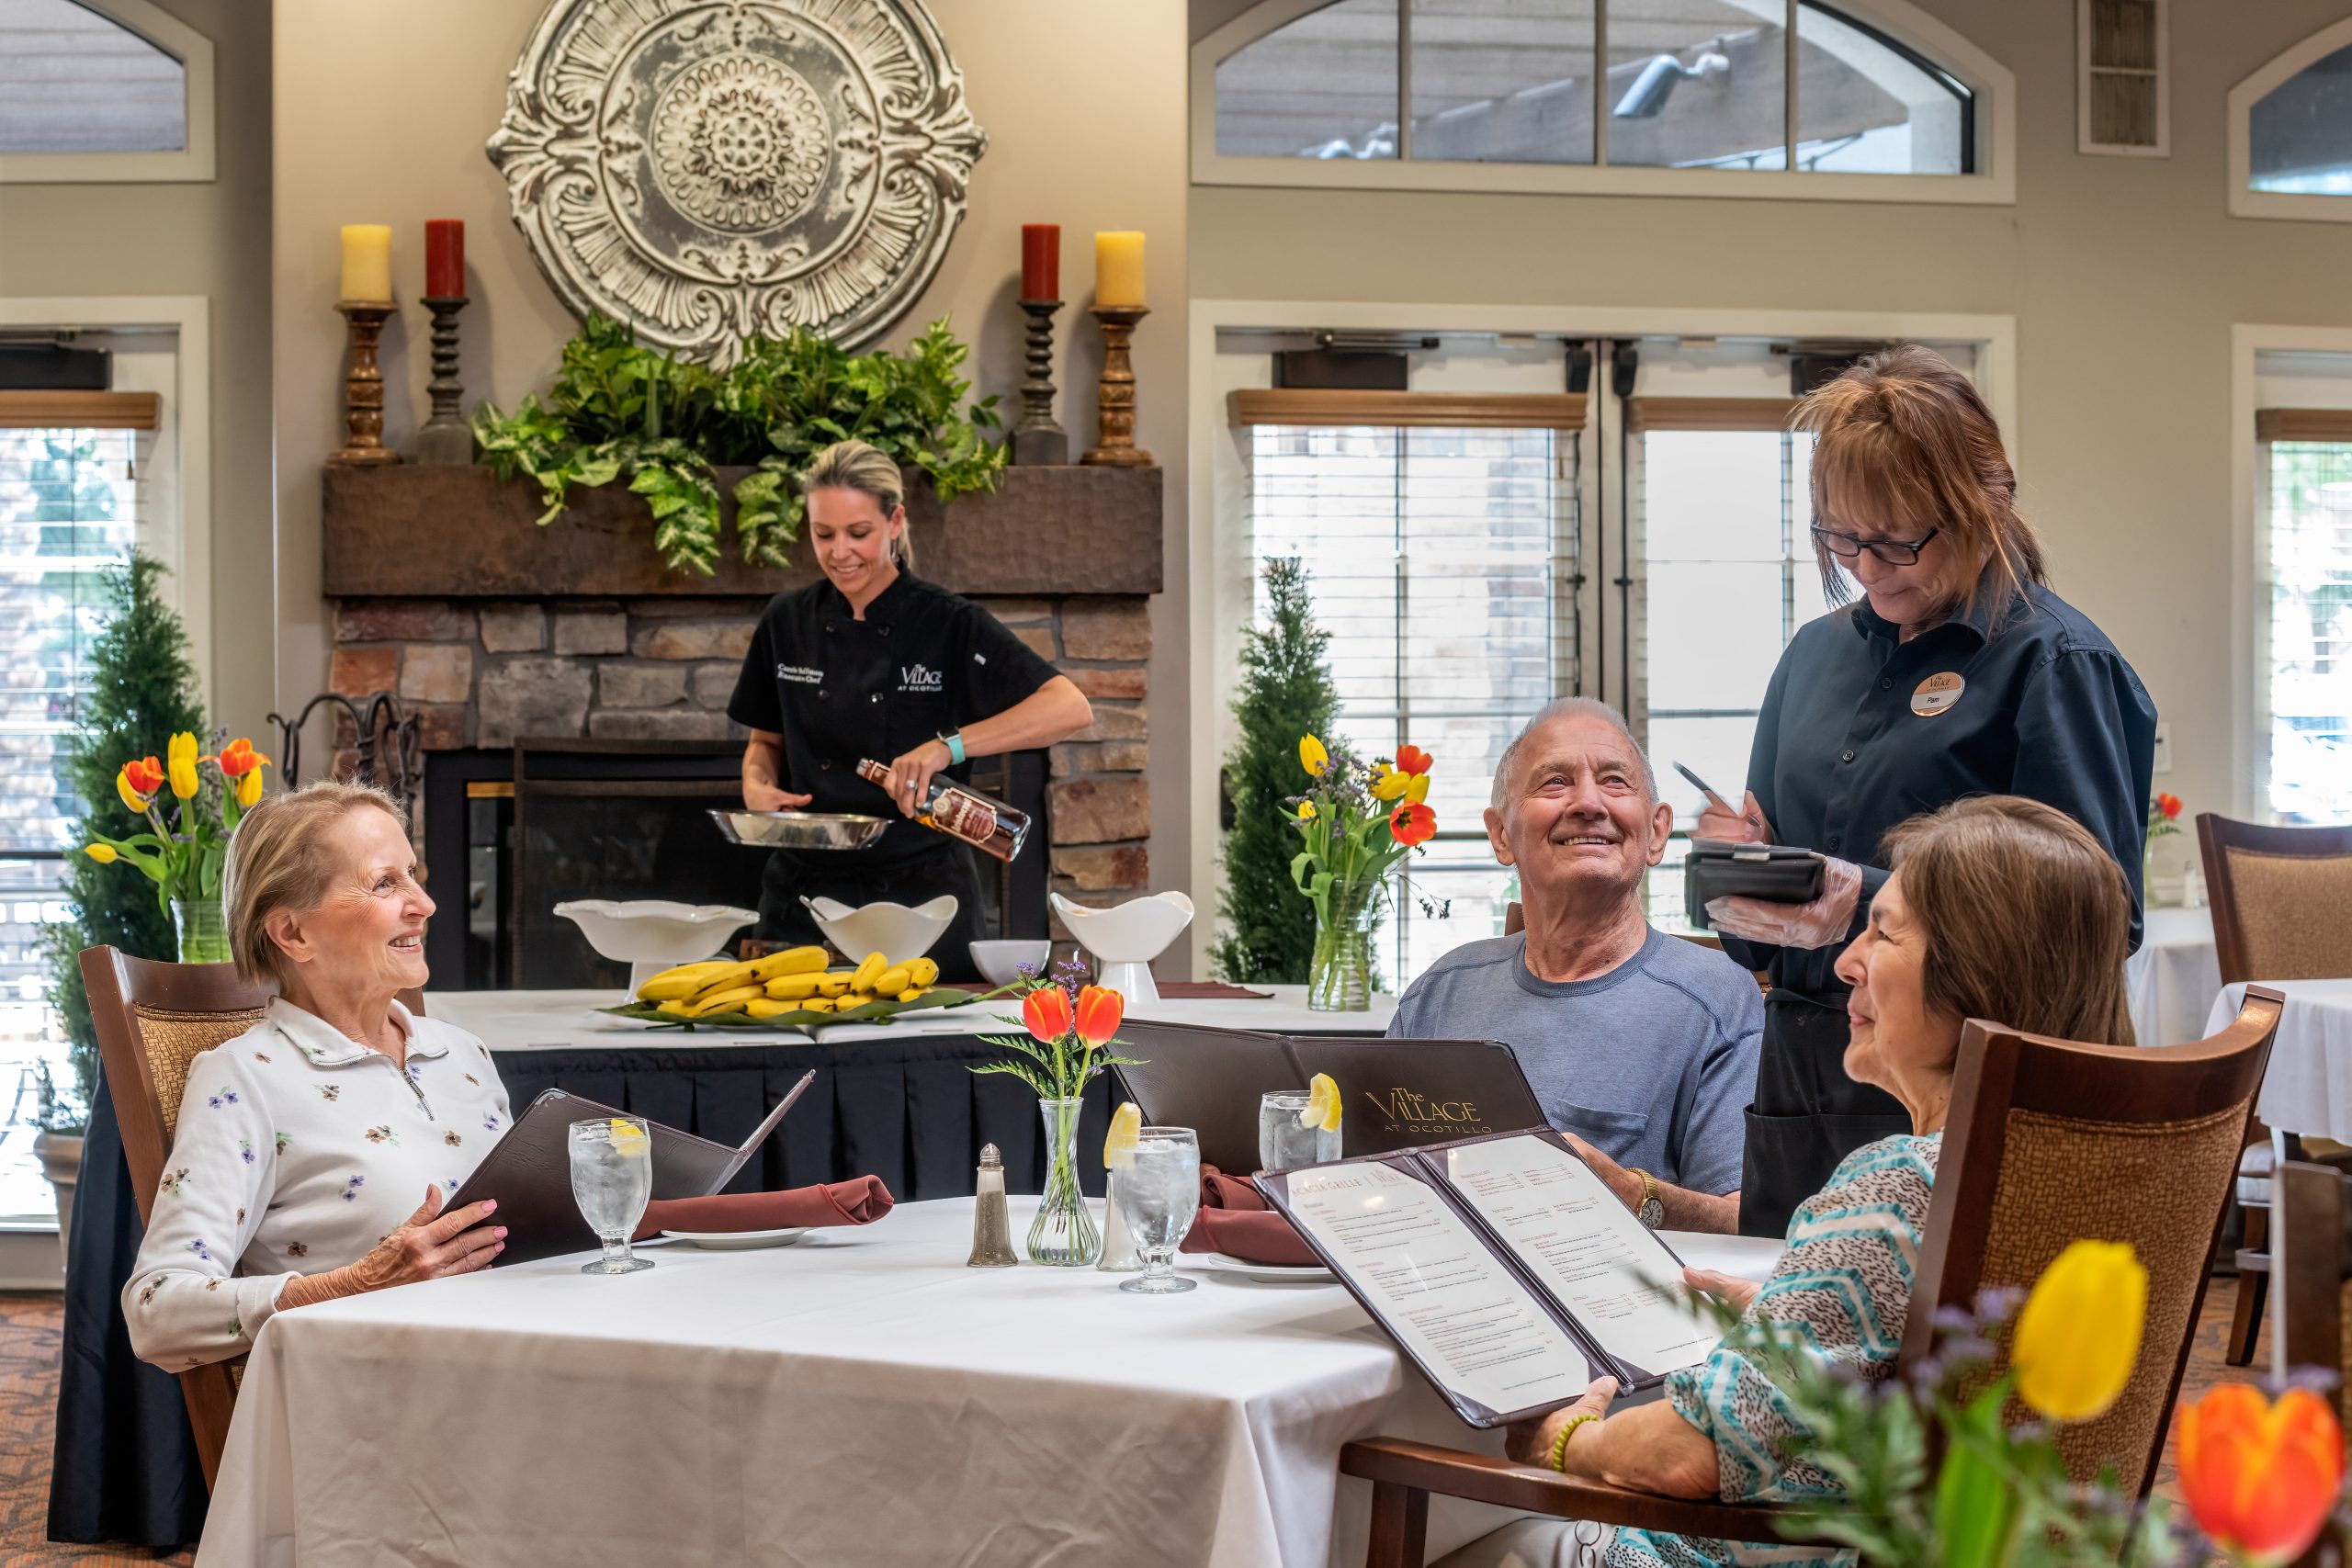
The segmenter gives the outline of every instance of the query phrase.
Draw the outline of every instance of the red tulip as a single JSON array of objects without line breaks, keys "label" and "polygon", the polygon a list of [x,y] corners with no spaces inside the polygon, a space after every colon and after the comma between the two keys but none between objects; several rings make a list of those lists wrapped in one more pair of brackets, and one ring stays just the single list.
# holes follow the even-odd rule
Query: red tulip
[{"label": "red tulip", "polygon": [[2167,793],[2160,793],[2156,797],[2155,803],[2161,815],[2167,819],[2177,818],[2183,808],[2183,803],[2178,797]]},{"label": "red tulip", "polygon": [[1411,745],[1402,745],[1397,750],[1394,764],[1397,772],[1409,775],[1419,775],[1427,773],[1433,764],[1433,759],[1430,753]]},{"label": "red tulip", "polygon": [[254,750],[248,739],[240,738],[231,742],[220,754],[217,761],[224,774],[232,779],[240,778],[270,761],[267,757]]},{"label": "red tulip", "polygon": [[1102,1046],[1113,1038],[1120,1025],[1124,1013],[1124,998],[1118,990],[1090,985],[1080,990],[1075,1010],[1075,1027],[1080,1036],[1091,1045]]},{"label": "red tulip", "polygon": [[2273,1404],[2248,1384],[2223,1383],[2181,1412],[2177,1458],[2181,1484],[2195,1521],[2211,1540],[2256,1568],[2290,1562],[2307,1551],[2335,1506],[2346,1464],[2340,1426],[2330,1404],[2307,1389],[2290,1389]]},{"label": "red tulip", "polygon": [[153,795],[164,784],[164,771],[156,757],[151,755],[142,760],[132,760],[123,764],[121,771],[125,779],[136,793],[142,795]]},{"label": "red tulip", "polygon": [[1433,837],[1436,825],[1435,813],[1427,805],[1408,800],[1398,804],[1390,816],[1391,836],[1396,843],[1408,847],[1419,845]]},{"label": "red tulip", "polygon": [[1073,1028],[1072,1008],[1068,992],[1059,985],[1045,985],[1028,993],[1022,1003],[1023,1021],[1029,1032],[1041,1043],[1052,1043],[1060,1039]]}]

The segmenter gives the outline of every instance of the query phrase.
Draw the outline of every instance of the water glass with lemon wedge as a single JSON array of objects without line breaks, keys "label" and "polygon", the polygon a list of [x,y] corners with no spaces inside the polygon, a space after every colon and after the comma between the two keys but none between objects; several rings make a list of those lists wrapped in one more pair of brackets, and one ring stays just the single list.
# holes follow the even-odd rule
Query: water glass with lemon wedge
[{"label": "water glass with lemon wedge", "polygon": [[1137,1293],[1175,1293],[1196,1289],[1196,1281],[1174,1274],[1171,1260],[1198,1213],[1202,1169],[1195,1131],[1184,1128],[1140,1126],[1126,1154],[1126,1163],[1115,1172],[1112,1200],[1143,1261],[1143,1272],[1120,1282],[1120,1291]]},{"label": "water glass with lemon wedge", "polygon": [[1277,1091],[1263,1094],[1261,1100],[1259,1149],[1261,1168],[1270,1174],[1340,1158],[1340,1100],[1336,1082],[1327,1074],[1316,1074],[1307,1091]]},{"label": "water glass with lemon wedge", "polygon": [[625,1274],[655,1267],[653,1261],[632,1255],[628,1240],[643,1215],[650,1198],[651,1180],[650,1137],[644,1119],[632,1115],[574,1122],[568,1130],[571,1186],[582,1215],[603,1242],[603,1257],[582,1267],[587,1274]]}]

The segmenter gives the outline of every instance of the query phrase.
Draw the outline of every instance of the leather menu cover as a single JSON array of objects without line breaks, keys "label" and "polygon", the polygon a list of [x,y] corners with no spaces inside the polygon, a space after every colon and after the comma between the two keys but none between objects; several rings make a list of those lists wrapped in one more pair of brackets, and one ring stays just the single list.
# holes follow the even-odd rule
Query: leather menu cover
[{"label": "leather menu cover", "polygon": [[1328,1072],[1340,1089],[1342,1147],[1346,1156],[1384,1154],[1441,1142],[1547,1126],[1544,1111],[1509,1044],[1488,1041],[1290,1037],[1287,1045],[1305,1079]]},{"label": "leather menu cover", "polygon": [[1114,1068],[1123,1096],[1136,1102],[1148,1124],[1193,1128],[1204,1164],[1239,1174],[1259,1168],[1258,1102],[1264,1092],[1306,1089],[1308,1081],[1280,1036],[1242,1031],[1131,1020],[1121,1024],[1115,1053],[1140,1060],[1135,1065]]},{"label": "leather menu cover", "polygon": [[[500,1264],[521,1263],[566,1253],[595,1250],[602,1245],[579,1213],[570,1179],[569,1128],[572,1122],[626,1114],[614,1108],[550,1089],[537,1096],[444,1207],[446,1212],[486,1198],[499,1204],[491,1223],[509,1227]],[[650,1121],[653,1200],[707,1196],[720,1188],[741,1165],[745,1152]]]}]

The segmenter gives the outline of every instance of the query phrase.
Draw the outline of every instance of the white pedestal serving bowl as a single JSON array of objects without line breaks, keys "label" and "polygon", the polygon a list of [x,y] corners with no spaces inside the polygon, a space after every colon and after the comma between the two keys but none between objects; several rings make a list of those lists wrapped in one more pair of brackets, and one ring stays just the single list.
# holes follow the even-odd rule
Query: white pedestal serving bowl
[{"label": "white pedestal serving bowl", "polygon": [[713,957],[737,931],[758,920],[757,911],[727,906],[695,906],[664,900],[575,900],[556,904],[553,912],[576,923],[594,951],[607,959],[630,964],[629,997],[648,978],[670,967]]},{"label": "white pedestal serving bowl", "polygon": [[1075,903],[1058,893],[1049,894],[1049,903],[1076,939],[1096,960],[1096,984],[1120,991],[1129,1005],[1158,1000],[1159,996],[1149,964],[1188,927],[1194,916],[1193,903],[1182,892],[1169,891],[1136,898],[1111,908],[1095,908]]}]

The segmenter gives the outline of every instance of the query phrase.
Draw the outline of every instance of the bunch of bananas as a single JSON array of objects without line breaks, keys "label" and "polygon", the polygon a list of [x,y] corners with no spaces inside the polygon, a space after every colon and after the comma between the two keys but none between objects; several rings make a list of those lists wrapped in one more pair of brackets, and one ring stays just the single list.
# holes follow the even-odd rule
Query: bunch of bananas
[{"label": "bunch of bananas", "polygon": [[809,944],[747,961],[711,961],[677,966],[650,977],[638,989],[639,1001],[655,1005],[659,1012],[686,1019],[738,1010],[758,1020],[789,1013],[845,1011],[877,1000],[914,1001],[934,987],[939,965],[927,957],[893,964],[880,952],[870,953],[855,968],[828,969],[826,949]]}]

